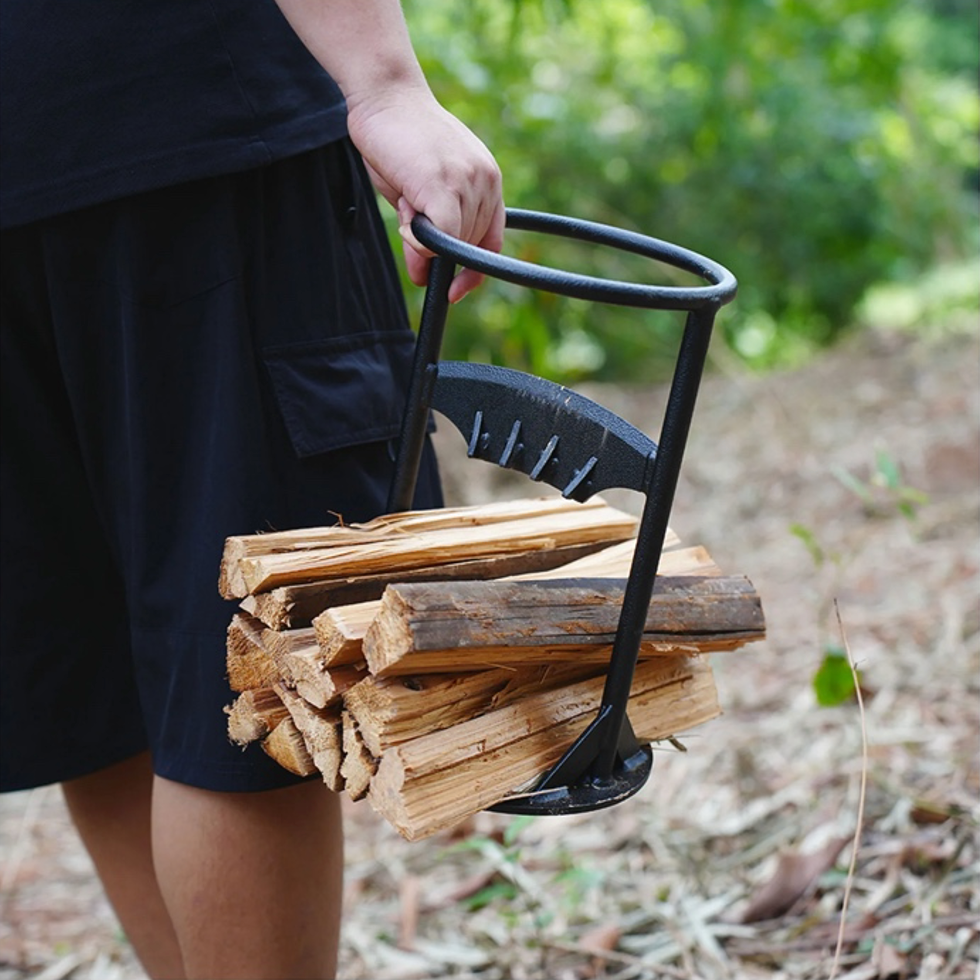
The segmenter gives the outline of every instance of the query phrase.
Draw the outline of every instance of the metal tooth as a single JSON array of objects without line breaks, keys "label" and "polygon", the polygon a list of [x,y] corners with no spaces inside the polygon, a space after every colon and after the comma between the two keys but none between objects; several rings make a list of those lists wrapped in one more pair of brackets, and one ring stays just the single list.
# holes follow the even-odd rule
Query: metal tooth
[{"label": "metal tooth", "polygon": [[483,410],[477,410],[474,417],[473,426],[468,446],[467,452],[469,457],[474,457],[477,453],[480,446],[483,418]]},{"label": "metal tooth", "polygon": [[552,436],[542,451],[534,467],[529,475],[532,480],[539,480],[544,469],[550,461],[558,444],[559,437],[557,434]]},{"label": "metal tooth", "polygon": [[562,491],[562,496],[566,498],[570,497],[595,467],[598,461],[596,456],[592,456],[580,469],[576,471],[572,479]]},{"label": "metal tooth", "polygon": [[513,425],[502,453],[497,464],[503,467],[508,466],[514,453],[515,449],[518,445],[518,438],[521,428],[521,420],[516,420]]}]

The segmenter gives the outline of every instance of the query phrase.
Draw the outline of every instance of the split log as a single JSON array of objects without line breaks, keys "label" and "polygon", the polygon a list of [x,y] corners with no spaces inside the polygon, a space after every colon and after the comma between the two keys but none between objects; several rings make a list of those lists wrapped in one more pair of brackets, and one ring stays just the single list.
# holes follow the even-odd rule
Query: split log
[{"label": "split log", "polygon": [[543,692],[604,672],[603,665],[576,665],[562,664],[516,669],[489,670],[476,673],[412,675],[381,678],[368,676],[345,692],[343,700],[369,752],[377,758],[394,745],[443,729],[511,703],[531,692]]},{"label": "split log", "polygon": [[[373,806],[408,840],[417,840],[451,827],[477,812],[532,788],[543,772],[556,763],[592,718],[601,700],[603,678],[595,678],[541,695],[533,694],[508,706],[447,729],[398,745],[385,752],[370,785],[369,798]],[[653,741],[675,736],[721,714],[710,667],[698,658],[684,660],[654,661],[637,665],[628,714],[640,741]]]},{"label": "split log", "polygon": [[369,786],[378,768],[378,761],[367,748],[358,726],[349,712],[343,711],[343,759],[340,772],[345,784],[345,788],[350,798],[355,801],[361,800],[368,794]]},{"label": "split log", "polygon": [[309,776],[318,770],[302,735],[291,718],[287,716],[260,743],[264,751],[281,766],[297,776]]},{"label": "split log", "polygon": [[323,666],[332,667],[357,663],[363,661],[362,642],[365,634],[379,608],[380,600],[374,600],[326,610],[314,619],[313,626],[321,651]]},{"label": "split log", "polygon": [[347,690],[363,678],[366,666],[362,663],[330,668],[323,667],[321,648],[314,643],[288,654],[284,660],[284,677],[287,673],[292,680],[291,686],[308,702],[318,708],[325,708],[337,702]]},{"label": "split log", "polygon": [[[342,578],[284,586],[247,596],[241,601],[241,608],[260,620],[270,629],[283,630],[313,625],[314,618],[329,608],[343,606],[379,599],[392,577],[389,572]],[[496,579],[520,573],[530,573],[555,569],[607,546],[605,541],[592,542],[451,563],[438,566],[399,570],[397,577],[399,581],[437,581],[457,579]]]},{"label": "split log", "polygon": [[[574,578],[526,582],[407,583],[389,586],[363,639],[363,652],[371,673],[377,676],[414,672],[483,670],[489,664],[514,666],[563,660],[603,662],[609,655],[588,647],[608,647],[614,639],[625,587],[624,580]],[[763,636],[764,624],[759,596],[745,577],[682,576],[659,579],[646,616],[641,653],[642,657],[732,648]]]},{"label": "split log", "polygon": [[[547,580],[559,578],[606,578],[615,579],[628,577],[636,543],[634,538],[604,548],[554,569],[525,573],[507,577],[507,581],[524,581]],[[705,549],[701,546],[680,547],[680,542],[672,531],[668,530],[665,544],[658,567],[658,576],[698,575],[703,576],[721,575],[721,571]]]},{"label": "split log", "polygon": [[293,723],[302,736],[307,749],[325,784],[337,793],[345,787],[341,772],[343,757],[341,708],[338,703],[326,708],[316,708],[294,691],[278,685],[275,690],[288,711]]},{"label": "split log", "polygon": [[225,709],[228,716],[228,734],[231,741],[243,747],[266,736],[284,720],[289,717],[289,712],[274,689],[264,687],[242,692],[229,707]]},{"label": "split log", "polygon": [[264,687],[269,687],[279,679],[279,671],[274,659],[266,648],[263,638],[264,626],[260,621],[245,613],[240,612],[233,615],[227,631],[227,645],[226,666],[229,685],[232,690],[238,692]]},{"label": "split log", "polygon": [[324,579],[383,574],[394,577],[399,571],[533,551],[548,551],[562,546],[623,540],[634,536],[637,520],[607,505],[599,497],[583,504],[545,497],[541,500],[432,511],[416,511],[382,517],[362,526],[316,529],[227,538],[218,587],[225,598],[237,598],[287,585]]}]

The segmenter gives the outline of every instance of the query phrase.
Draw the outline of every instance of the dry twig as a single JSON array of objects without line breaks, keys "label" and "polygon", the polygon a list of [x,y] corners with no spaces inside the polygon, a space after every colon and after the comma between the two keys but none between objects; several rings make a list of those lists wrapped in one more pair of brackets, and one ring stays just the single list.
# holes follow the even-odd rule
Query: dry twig
[{"label": "dry twig", "polygon": [[842,643],[854,681],[855,691],[859,709],[862,745],[860,783],[858,808],[852,853],[844,888],[837,941],[831,969],[828,980],[834,980],[838,972],[845,933],[847,909],[854,880],[858,853],[863,826],[868,766],[868,746],[866,717],[859,675],[850,650],[837,599],[834,598],[834,607]]}]

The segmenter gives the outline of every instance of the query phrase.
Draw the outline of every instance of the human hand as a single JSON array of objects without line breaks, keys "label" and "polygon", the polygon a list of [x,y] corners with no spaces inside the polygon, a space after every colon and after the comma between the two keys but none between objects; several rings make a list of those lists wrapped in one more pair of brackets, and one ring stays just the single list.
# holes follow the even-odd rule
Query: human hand
[{"label": "human hand", "polygon": [[[370,93],[364,100],[348,100],[348,128],[352,141],[362,155],[377,189],[397,211],[409,278],[417,285],[425,285],[433,253],[420,244],[411,232],[412,217],[423,212],[438,229],[460,240],[497,252],[503,245],[505,216],[499,168],[486,146],[462,123],[440,105],[425,84]],[[484,275],[464,268],[455,277],[449,291],[449,302],[458,302],[481,282]]]}]

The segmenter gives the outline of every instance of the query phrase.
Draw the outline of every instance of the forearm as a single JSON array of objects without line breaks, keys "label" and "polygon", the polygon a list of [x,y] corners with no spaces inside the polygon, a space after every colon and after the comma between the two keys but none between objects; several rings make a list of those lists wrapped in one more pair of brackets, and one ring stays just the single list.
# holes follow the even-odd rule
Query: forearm
[{"label": "forearm", "polygon": [[428,86],[413,50],[399,0],[277,0],[278,5],[296,33],[322,66],[335,80],[344,94],[351,109],[383,93],[401,89],[417,95],[422,91],[428,93]]}]

